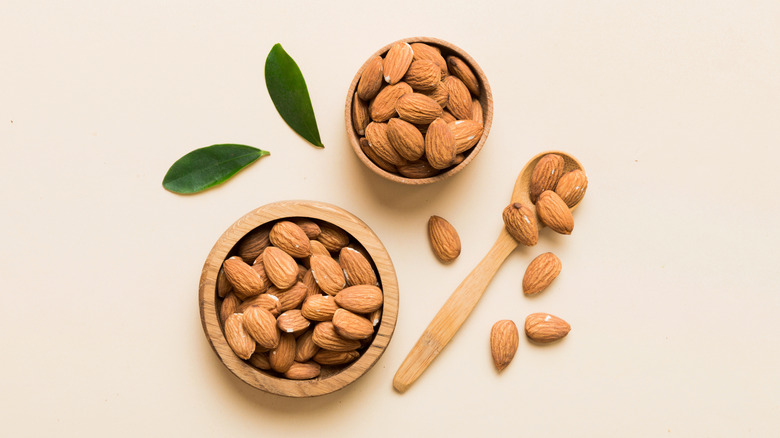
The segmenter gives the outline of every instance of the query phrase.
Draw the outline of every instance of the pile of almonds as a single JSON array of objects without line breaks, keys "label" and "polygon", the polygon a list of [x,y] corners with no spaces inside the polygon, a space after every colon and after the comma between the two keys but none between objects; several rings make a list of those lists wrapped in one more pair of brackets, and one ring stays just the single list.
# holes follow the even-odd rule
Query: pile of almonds
[{"label": "pile of almonds", "polygon": [[398,42],[391,47],[384,57],[378,56],[371,59],[361,74],[352,103],[352,119],[354,130],[360,138],[360,146],[367,157],[383,170],[409,178],[425,178],[433,176],[461,163],[470,150],[480,141],[483,129],[483,108],[479,101],[480,87],[476,76],[467,64],[457,56],[447,56],[446,61],[439,47],[423,43],[409,43]]},{"label": "pile of almonds", "polygon": [[[534,246],[538,240],[537,214],[539,221],[560,234],[571,234],[574,224],[570,208],[581,202],[587,188],[587,178],[584,172],[580,169],[564,173],[565,163],[562,156],[555,154],[547,154],[540,158],[532,172],[529,190],[530,199],[536,206],[536,216],[528,206],[518,203],[513,203],[506,207],[503,213],[503,218],[507,231],[519,242],[527,246]],[[562,264],[559,258],[550,251],[536,257],[527,268],[522,281],[523,293],[527,296],[536,295],[548,287],[561,271]],[[527,337],[532,341],[539,344],[547,344],[561,339],[569,333],[571,327],[565,320],[547,313],[534,313],[526,317],[524,329]],[[495,323],[491,330],[490,339],[491,351],[496,368],[501,371],[510,363],[518,348],[518,331],[516,325],[511,320],[502,320]]]},{"label": "pile of almonds", "polygon": [[[570,208],[577,204],[584,196],[587,186],[587,178],[584,172],[579,169],[564,173],[565,162],[562,156],[555,154],[547,154],[540,158],[533,170],[530,182],[530,199],[536,206],[536,212],[540,221],[554,231],[568,235],[573,231],[574,223]],[[513,203],[506,207],[503,213],[503,218],[507,231],[519,242],[527,246],[534,246],[538,240],[538,229],[536,216],[529,207],[520,203]]]},{"label": "pile of almonds", "polygon": [[258,369],[276,373],[289,379],[301,380],[316,378],[327,369],[335,370],[356,360],[371,342],[381,318],[383,295],[374,266],[365,250],[344,231],[330,224],[306,219],[290,219],[275,222],[253,230],[238,243],[224,262],[217,279],[217,294],[222,298],[219,313],[227,342],[236,355]]}]

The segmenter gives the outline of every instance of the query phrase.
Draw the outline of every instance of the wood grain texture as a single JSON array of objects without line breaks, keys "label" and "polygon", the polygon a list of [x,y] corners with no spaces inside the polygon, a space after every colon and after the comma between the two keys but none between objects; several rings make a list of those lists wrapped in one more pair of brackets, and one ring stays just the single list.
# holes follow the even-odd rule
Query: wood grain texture
[{"label": "wood grain texture", "polygon": [[[476,156],[485,144],[492,124],[493,112],[493,99],[492,92],[486,76],[481,68],[470,55],[457,46],[441,39],[426,37],[411,37],[394,42],[385,46],[372,55],[368,59],[358,71],[350,85],[345,106],[345,117],[347,134],[353,149],[358,158],[375,173],[390,180],[405,184],[416,185],[429,184],[443,180],[463,170]],[[397,42],[415,43],[420,42],[439,47],[443,56],[455,55],[459,57],[470,67],[477,77],[481,90],[479,100],[483,109],[483,131],[479,141],[473,148],[468,151],[465,158],[460,164],[445,172],[431,177],[415,179],[389,172],[379,167],[368,158],[360,147],[360,138],[354,128],[352,120],[352,109],[353,99],[362,72],[376,56],[382,56]]]},{"label": "wood grain texture", "polygon": [[[518,242],[502,227],[498,238],[488,253],[455,290],[425,330],[396,373],[393,382],[394,388],[400,392],[404,392],[416,381],[454,336],[476,306],[490,282],[509,254],[518,246]],[[549,153],[560,154],[565,160],[564,172],[576,169],[584,170],[577,160],[564,152],[556,151],[548,151],[537,155],[530,160],[521,171],[514,186],[511,201],[526,204],[536,213],[535,206],[531,203],[529,193],[531,175],[534,167],[540,158]]]},{"label": "wood grain texture", "polygon": [[[308,201],[282,201],[257,208],[236,221],[217,241],[209,254],[203,267],[199,288],[199,303],[202,326],[208,341],[219,358],[230,371],[246,383],[263,391],[290,397],[307,397],[327,394],[342,388],[356,380],[371,368],[382,355],[393,334],[398,314],[398,285],[393,264],[383,244],[367,225],[351,213],[330,204]],[[376,266],[384,295],[380,326],[371,344],[359,359],[349,366],[335,373],[312,380],[290,380],[274,376],[259,370],[237,357],[227,343],[219,322],[217,307],[216,279],[222,262],[238,241],[249,232],[259,226],[280,219],[297,217],[312,218],[331,223],[352,235],[366,250]]]}]

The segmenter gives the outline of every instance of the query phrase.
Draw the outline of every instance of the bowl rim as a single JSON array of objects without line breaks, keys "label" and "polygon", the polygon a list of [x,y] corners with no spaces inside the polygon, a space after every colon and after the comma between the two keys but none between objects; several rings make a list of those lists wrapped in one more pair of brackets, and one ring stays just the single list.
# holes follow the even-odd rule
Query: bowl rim
[{"label": "bowl rim", "polygon": [[[388,252],[374,232],[361,220],[349,212],[334,205],[316,201],[290,200],[267,204],[250,211],[232,224],[217,240],[207,257],[202,270],[199,285],[199,308],[204,333],[217,357],[233,374],[249,385],[266,392],[289,397],[306,397],[324,395],[338,390],[353,382],[368,371],[379,359],[388,345],[396,325],[398,309],[398,283],[394,268]],[[255,228],[276,220],[286,218],[311,218],[330,223],[343,229],[364,247],[374,262],[383,290],[384,300],[379,328],[372,342],[364,353],[353,363],[337,373],[324,379],[304,380],[290,380],[269,375],[255,368],[238,357],[227,344],[219,319],[217,308],[216,280],[223,261],[239,240]]]},{"label": "bowl rim", "polygon": [[[347,95],[345,110],[346,132],[353,150],[359,159],[368,167],[377,174],[392,181],[412,185],[422,185],[437,182],[453,176],[462,170],[473,160],[483,147],[486,141],[492,125],[493,113],[493,95],[486,75],[479,65],[469,54],[459,47],[447,41],[432,37],[418,36],[401,39],[388,44],[377,51],[367,59],[358,71],[350,85]],[[359,140],[352,123],[352,103],[360,77],[363,71],[374,57],[379,56],[387,52],[397,42],[409,43],[426,43],[440,46],[457,54],[472,70],[475,74],[482,90],[484,90],[486,108],[484,108],[483,127],[482,135],[478,143],[472,149],[468,156],[461,163],[447,171],[431,177],[415,179],[409,178],[386,171],[378,166],[366,156],[360,147]]]}]

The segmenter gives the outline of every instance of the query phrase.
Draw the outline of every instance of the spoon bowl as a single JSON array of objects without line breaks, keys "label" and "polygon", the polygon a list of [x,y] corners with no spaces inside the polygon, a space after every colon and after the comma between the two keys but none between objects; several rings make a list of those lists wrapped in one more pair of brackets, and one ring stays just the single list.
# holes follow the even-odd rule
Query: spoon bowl
[{"label": "spoon bowl", "polygon": [[[534,169],[539,160],[546,155],[551,154],[555,154],[561,156],[564,160],[564,167],[563,174],[571,171],[578,170],[584,171],[582,164],[574,157],[562,151],[546,151],[535,156],[528,161],[521,171],[515,183],[512,195],[511,202],[518,202],[527,206],[536,212],[535,205],[531,202],[530,195],[530,190],[531,178]],[[581,200],[569,209],[572,211],[581,203]]]}]

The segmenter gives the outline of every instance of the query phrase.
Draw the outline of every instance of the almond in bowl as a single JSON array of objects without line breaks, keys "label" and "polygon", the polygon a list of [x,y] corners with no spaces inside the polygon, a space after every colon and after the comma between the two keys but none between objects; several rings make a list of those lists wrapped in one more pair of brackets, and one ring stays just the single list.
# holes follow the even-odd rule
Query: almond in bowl
[{"label": "almond in bowl", "polygon": [[206,260],[200,282],[200,310],[204,331],[216,354],[229,370],[245,382],[264,391],[286,396],[303,397],[327,394],[343,387],[357,379],[372,367],[383,353],[394,331],[398,307],[398,286],[392,263],[384,247],[374,233],[358,218],[332,205],[305,201],[284,201],[258,208],[237,221],[217,242]]},{"label": "almond in bowl", "polygon": [[439,181],[457,173],[470,163],[483,147],[492,123],[493,105],[491,89],[483,71],[467,53],[453,44],[434,38],[416,37],[397,41],[382,48],[369,58],[357,73],[349,89],[345,112],[347,133],[355,153],[362,162],[376,173],[391,180],[407,184],[425,184]]}]

